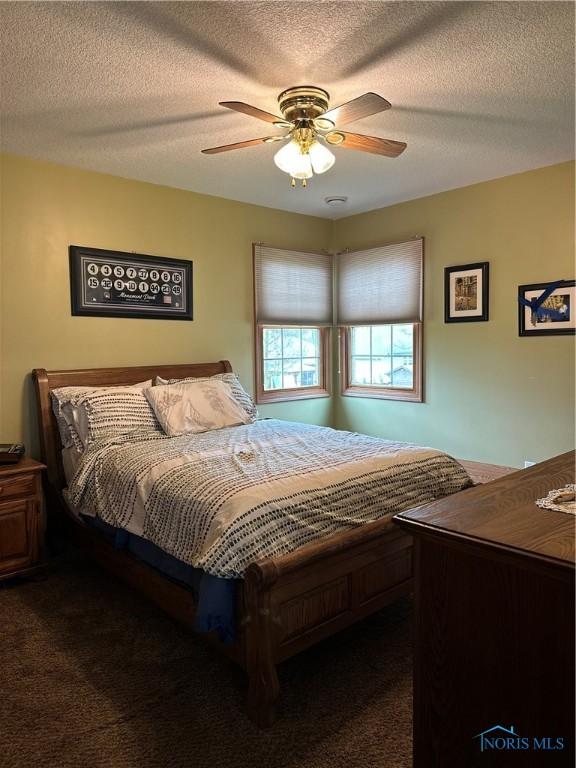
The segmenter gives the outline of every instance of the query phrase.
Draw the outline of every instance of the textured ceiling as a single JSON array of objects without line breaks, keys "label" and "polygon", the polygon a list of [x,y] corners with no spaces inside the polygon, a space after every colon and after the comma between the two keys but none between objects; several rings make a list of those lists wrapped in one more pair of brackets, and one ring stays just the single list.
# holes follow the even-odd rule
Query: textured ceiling
[{"label": "textured ceiling", "polygon": [[[574,4],[568,2],[285,2],[234,2],[1,2],[2,147],[4,151],[282,209],[329,217],[363,211],[496,177],[567,160],[574,156]],[[203,156],[202,148],[268,135],[270,125],[219,107],[219,100],[241,100],[277,114],[276,96],[284,88],[302,83],[319,85],[330,91],[332,107],[371,90],[391,101],[393,109],[346,126],[349,130],[408,142],[408,148],[397,160],[335,147],[336,165],[327,174],[314,178],[306,190],[289,188],[289,177],[276,168],[271,159],[278,146],[263,145],[215,156]],[[347,195],[350,203],[338,212],[325,206],[325,196]]]}]

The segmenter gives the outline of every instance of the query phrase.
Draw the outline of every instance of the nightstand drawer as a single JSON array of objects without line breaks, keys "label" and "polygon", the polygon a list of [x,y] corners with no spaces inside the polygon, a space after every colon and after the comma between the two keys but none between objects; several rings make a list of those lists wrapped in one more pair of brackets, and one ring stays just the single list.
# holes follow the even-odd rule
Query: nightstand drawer
[{"label": "nightstand drawer", "polygon": [[40,481],[40,474],[44,466],[30,458],[24,457],[15,465],[0,465],[0,582],[20,574],[29,573],[40,566],[41,554],[43,547],[43,530],[42,497]]},{"label": "nightstand drawer", "polygon": [[12,477],[0,478],[0,502],[6,499],[15,498],[19,498],[35,495],[35,481],[33,475],[17,475]]},{"label": "nightstand drawer", "polygon": [[31,560],[29,536],[29,517],[33,510],[27,502],[23,501],[0,506],[0,569]]}]

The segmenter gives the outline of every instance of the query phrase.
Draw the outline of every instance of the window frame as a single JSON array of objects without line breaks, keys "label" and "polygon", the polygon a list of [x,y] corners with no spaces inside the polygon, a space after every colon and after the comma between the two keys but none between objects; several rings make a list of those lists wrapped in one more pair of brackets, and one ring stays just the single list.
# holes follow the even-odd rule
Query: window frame
[{"label": "window frame", "polygon": [[[341,396],[416,402],[423,402],[423,322],[412,322],[414,331],[413,342],[413,388],[393,387],[374,385],[360,385],[351,383],[351,329],[356,326],[339,326],[340,380]],[[370,326],[384,325],[411,324],[406,322],[398,323],[387,322],[389,323],[374,323]],[[363,327],[369,324],[358,324],[358,327]]]},{"label": "window frame", "polygon": [[[255,343],[255,386],[256,403],[261,404],[306,399],[325,398],[331,396],[330,376],[330,348],[331,328],[327,326],[320,326],[309,324],[285,324],[255,323],[254,333]],[[264,378],[263,332],[265,328],[311,328],[319,330],[320,351],[319,384],[305,387],[264,390],[263,384]]]}]

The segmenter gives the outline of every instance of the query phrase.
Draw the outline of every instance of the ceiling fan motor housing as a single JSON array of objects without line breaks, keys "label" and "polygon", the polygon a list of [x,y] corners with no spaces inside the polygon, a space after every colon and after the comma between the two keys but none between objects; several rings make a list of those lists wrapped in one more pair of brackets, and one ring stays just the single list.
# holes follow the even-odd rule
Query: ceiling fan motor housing
[{"label": "ceiling fan motor housing", "polygon": [[306,120],[312,120],[318,117],[328,110],[329,102],[329,96],[328,92],[321,88],[314,86],[300,86],[287,89],[278,96],[279,107],[283,115],[287,121]]}]

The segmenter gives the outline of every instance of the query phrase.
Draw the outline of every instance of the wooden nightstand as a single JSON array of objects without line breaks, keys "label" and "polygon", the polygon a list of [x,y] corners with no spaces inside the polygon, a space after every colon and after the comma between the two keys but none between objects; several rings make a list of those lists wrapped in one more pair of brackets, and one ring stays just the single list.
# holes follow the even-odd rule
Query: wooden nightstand
[{"label": "wooden nightstand", "polygon": [[17,464],[7,465],[0,465],[0,581],[6,578],[31,572],[39,564],[43,538],[41,473],[45,466],[37,461],[24,457]]}]

